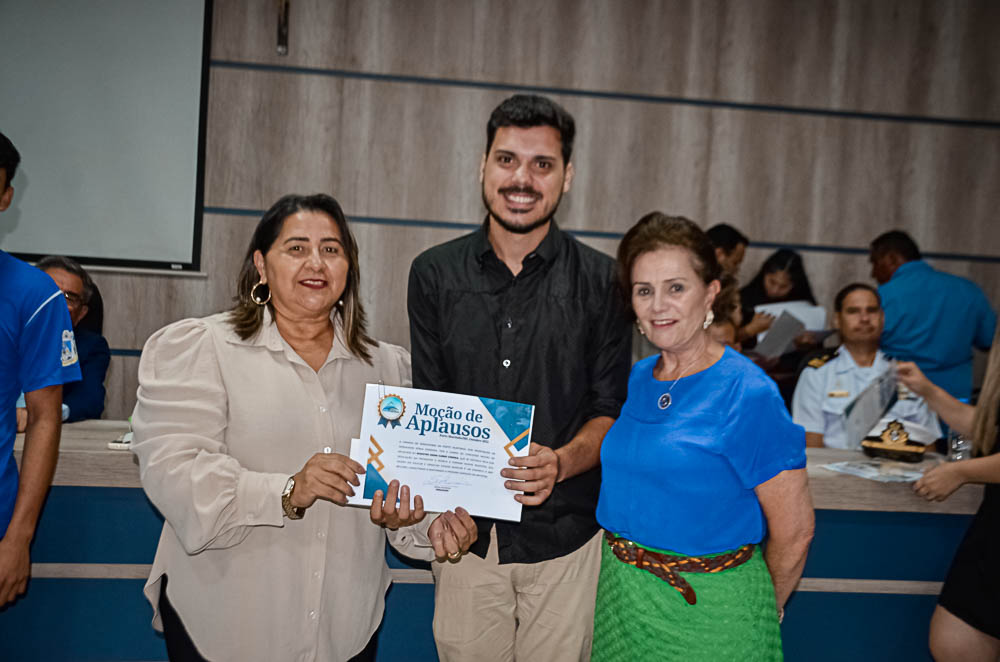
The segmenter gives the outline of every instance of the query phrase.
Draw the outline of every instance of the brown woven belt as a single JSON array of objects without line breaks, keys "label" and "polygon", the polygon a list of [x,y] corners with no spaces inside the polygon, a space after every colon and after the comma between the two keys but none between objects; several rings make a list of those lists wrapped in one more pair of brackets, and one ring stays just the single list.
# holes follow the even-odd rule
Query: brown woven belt
[{"label": "brown woven belt", "polygon": [[687,556],[675,556],[653,552],[640,547],[631,541],[606,531],[606,539],[616,557],[623,562],[650,573],[665,581],[682,594],[689,605],[697,604],[694,588],[677,572],[708,573],[715,573],[741,565],[751,558],[754,550],[754,545],[747,544],[734,551],[709,557]]}]

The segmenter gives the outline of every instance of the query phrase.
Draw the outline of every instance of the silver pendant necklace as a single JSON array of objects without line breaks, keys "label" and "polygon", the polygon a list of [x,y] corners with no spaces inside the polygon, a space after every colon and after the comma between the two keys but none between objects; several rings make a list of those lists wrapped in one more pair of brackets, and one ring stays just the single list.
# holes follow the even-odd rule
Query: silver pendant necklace
[{"label": "silver pendant necklace", "polygon": [[658,398],[657,405],[660,410],[665,410],[671,406],[672,402],[671,392],[676,385],[683,376],[685,372],[691,368],[701,356],[699,353],[692,362],[687,365],[669,387],[666,392],[662,393]]}]

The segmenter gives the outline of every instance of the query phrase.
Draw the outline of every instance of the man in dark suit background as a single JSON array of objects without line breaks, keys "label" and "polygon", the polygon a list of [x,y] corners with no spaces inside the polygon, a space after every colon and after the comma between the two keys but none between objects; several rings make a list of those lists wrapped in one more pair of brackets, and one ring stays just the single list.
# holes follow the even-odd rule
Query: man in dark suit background
[{"label": "man in dark suit background", "polygon": [[[91,313],[90,304],[96,292],[92,279],[79,263],[69,258],[58,256],[49,256],[39,261],[36,266],[52,278],[65,297],[73,327],[82,377],[81,381],[65,384],[63,388],[63,421],[68,422],[99,418],[103,414],[106,393],[104,383],[110,360],[109,344],[99,331],[100,325],[95,331],[81,323]],[[26,419],[26,410],[18,408],[18,430],[22,432]]]}]

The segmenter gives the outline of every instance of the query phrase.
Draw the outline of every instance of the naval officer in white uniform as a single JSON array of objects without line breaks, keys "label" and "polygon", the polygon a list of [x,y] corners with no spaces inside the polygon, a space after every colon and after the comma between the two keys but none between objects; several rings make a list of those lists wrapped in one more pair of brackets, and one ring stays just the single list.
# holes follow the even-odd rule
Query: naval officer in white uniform
[{"label": "naval officer in white uniform", "polygon": [[[860,439],[848,440],[844,423],[844,410],[871,381],[891,367],[890,360],[877,348],[884,323],[884,316],[877,290],[867,285],[856,283],[845,287],[836,295],[834,303],[834,326],[838,331],[843,343],[836,351],[811,360],[801,374],[794,393],[792,407],[793,421],[805,427],[807,446],[855,449],[860,447]],[[900,420],[913,440],[925,443],[940,437],[941,431],[937,418],[923,400],[911,395],[896,402],[876,428],[880,430],[890,420]]]}]

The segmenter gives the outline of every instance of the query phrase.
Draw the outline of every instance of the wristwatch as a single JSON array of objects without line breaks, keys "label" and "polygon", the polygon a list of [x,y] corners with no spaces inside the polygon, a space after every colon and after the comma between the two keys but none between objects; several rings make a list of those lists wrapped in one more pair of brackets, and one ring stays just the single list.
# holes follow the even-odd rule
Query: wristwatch
[{"label": "wristwatch", "polygon": [[295,486],[294,475],[288,478],[281,496],[282,508],[285,516],[292,520],[302,519],[306,508],[297,507],[293,506],[290,499],[293,490]]}]

